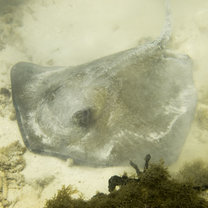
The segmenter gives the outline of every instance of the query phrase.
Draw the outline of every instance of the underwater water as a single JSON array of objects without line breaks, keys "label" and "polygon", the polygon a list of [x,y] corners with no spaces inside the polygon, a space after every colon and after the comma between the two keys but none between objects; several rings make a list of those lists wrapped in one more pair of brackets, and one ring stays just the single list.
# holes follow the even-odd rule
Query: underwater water
[{"label": "underwater water", "polygon": [[[46,0],[28,1],[8,0],[7,2],[0,0],[0,86],[1,90],[0,99],[0,145],[4,147],[9,145],[13,142],[18,141],[24,146],[17,124],[11,97],[10,70],[13,65],[20,61],[24,61],[46,66],[57,66],[78,65],[114,53],[133,47],[142,41],[150,38],[155,39],[162,30],[165,18],[164,0],[132,0],[128,1],[120,0],[111,1],[91,0],[82,1],[78,0]],[[10,173],[16,173],[9,177],[14,179],[12,183],[4,175],[4,165],[1,169],[1,179],[8,185],[4,192],[7,199],[13,207],[42,207],[46,199],[52,197],[62,185],[71,185],[77,188],[87,200],[98,191],[108,193],[107,181],[112,175],[121,174],[125,171],[130,174],[134,171],[129,167],[114,167],[98,168],[74,166],[70,158],[66,161],[46,156],[41,156],[21,149],[18,142],[1,151],[4,159],[3,164],[10,164],[10,154],[17,152],[18,157],[12,156],[15,162],[10,165]],[[208,80],[208,64],[207,60],[208,48],[208,2],[204,0],[182,0],[171,0],[171,11],[173,28],[170,47],[175,52],[189,55],[193,61],[194,66],[193,73],[194,83],[197,90],[198,101],[194,120],[178,160],[169,167],[172,172],[176,171],[186,162],[199,158],[206,161],[208,157]]]}]

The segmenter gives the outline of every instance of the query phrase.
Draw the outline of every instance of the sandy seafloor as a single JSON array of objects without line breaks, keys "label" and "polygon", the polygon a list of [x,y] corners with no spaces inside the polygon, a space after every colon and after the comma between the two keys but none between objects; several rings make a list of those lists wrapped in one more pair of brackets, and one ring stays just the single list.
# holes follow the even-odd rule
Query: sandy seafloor
[{"label": "sandy seafloor", "polygon": [[[57,0],[21,0],[19,4],[11,8],[11,12],[3,12],[7,7],[0,0],[0,86],[11,90],[10,79],[10,68],[19,61],[27,61],[46,66],[65,65],[76,65],[135,46],[141,38],[150,37],[155,38],[160,34],[164,21],[164,4],[163,0]],[[170,167],[171,171],[178,170],[183,163],[189,161],[200,158],[206,161],[208,157],[208,0],[172,0],[171,4],[173,27],[171,46],[174,51],[187,54],[191,57],[194,63],[194,69],[193,73],[195,84],[198,94],[198,103],[195,117],[188,137],[178,160]],[[71,166],[68,162],[51,157],[37,155],[27,151],[24,155],[26,166],[23,172],[26,185],[20,189],[8,190],[8,201],[16,201],[10,206],[16,208],[43,207],[45,199],[52,197],[61,186],[70,184],[77,188],[87,200],[98,191],[107,193],[107,185],[109,177],[116,174],[121,174],[125,171],[130,174],[134,172],[131,167],[97,168]],[[5,146],[16,140],[22,141],[16,121],[12,119],[13,110],[11,97],[7,105],[0,104],[0,145]],[[49,184],[43,188],[37,185],[41,179],[53,178]]]}]

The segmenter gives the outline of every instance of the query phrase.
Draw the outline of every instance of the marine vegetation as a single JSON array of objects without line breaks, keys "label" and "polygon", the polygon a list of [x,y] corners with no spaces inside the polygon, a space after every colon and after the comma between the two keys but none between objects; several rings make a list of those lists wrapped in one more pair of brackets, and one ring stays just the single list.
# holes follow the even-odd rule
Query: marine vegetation
[{"label": "marine vegetation", "polygon": [[[110,194],[99,193],[92,197],[90,200],[86,201],[81,198],[73,199],[73,194],[77,192],[70,187],[72,186],[63,186],[54,197],[46,201],[44,208],[208,208],[208,201],[201,197],[202,189],[195,188],[194,184],[188,181],[181,181],[177,180],[170,176],[167,167],[165,167],[164,162],[160,161],[159,163],[154,163],[149,165],[142,173],[140,170],[138,175],[137,173],[137,178],[130,178],[126,176],[128,182],[121,185],[119,190],[111,190]],[[136,169],[138,168],[134,163],[130,165]],[[121,178],[125,176],[120,177]]]},{"label": "marine vegetation", "polygon": [[197,187],[201,189],[208,189],[208,164],[203,161],[198,159],[190,163],[185,163],[185,164],[182,169],[178,172],[177,177],[178,180],[186,182],[191,182],[197,190]]},{"label": "marine vegetation", "polygon": [[25,183],[24,177],[21,173],[21,172],[25,167],[25,161],[23,157],[23,155],[25,152],[26,148],[22,146],[18,141],[11,143],[9,146],[0,148],[0,208],[4,207],[8,207],[9,206],[16,202],[12,202],[8,201],[8,197],[9,189],[17,189],[17,190],[23,187]]}]

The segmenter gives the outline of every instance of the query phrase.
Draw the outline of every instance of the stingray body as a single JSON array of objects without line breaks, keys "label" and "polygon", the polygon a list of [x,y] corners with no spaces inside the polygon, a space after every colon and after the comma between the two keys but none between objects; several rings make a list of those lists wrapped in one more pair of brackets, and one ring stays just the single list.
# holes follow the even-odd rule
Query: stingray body
[{"label": "stingray body", "polygon": [[169,163],[176,160],[185,141],[194,113],[196,101],[196,95],[192,77],[192,60],[186,55],[178,54],[168,51],[166,45],[170,37],[170,21],[169,10],[167,9],[166,25],[159,38],[143,45],[102,58],[82,65],[70,67],[44,67],[29,63],[18,63],[11,69],[11,77],[13,100],[16,111],[18,123],[24,142],[28,149],[36,153],[50,155],[62,158],[73,158],[77,163],[87,165],[118,165],[125,164],[130,158],[139,164],[143,163],[143,155],[150,153],[155,160],[162,158]]}]

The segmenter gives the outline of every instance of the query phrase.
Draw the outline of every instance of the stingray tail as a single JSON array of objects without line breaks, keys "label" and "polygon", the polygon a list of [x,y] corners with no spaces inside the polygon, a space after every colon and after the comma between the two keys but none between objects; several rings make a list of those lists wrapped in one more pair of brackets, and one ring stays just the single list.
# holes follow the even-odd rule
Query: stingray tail
[{"label": "stingray tail", "polygon": [[132,57],[142,55],[140,54],[151,53],[155,51],[155,50],[164,48],[170,39],[172,31],[171,16],[170,4],[170,0],[165,0],[166,13],[165,24],[161,33],[158,38],[157,38],[153,41],[145,44],[141,46],[141,45],[131,49],[130,48],[127,55],[125,52],[125,57],[123,57],[123,61],[125,59],[129,59]]},{"label": "stingray tail", "polygon": [[165,23],[162,31],[158,38],[157,38],[153,41],[144,45],[145,46],[139,46],[135,48],[130,50],[131,55],[139,55],[143,53],[149,52],[153,52],[155,50],[153,49],[163,48],[167,44],[170,39],[172,31],[171,17],[170,0],[165,0],[166,15],[165,19]]},{"label": "stingray tail", "polygon": [[157,44],[162,47],[167,44],[167,43],[170,39],[172,31],[171,16],[170,4],[170,0],[166,0],[165,2],[166,12],[165,24],[161,33],[158,39],[154,40],[159,43],[157,43]]},{"label": "stingray tail", "polygon": [[[157,50],[159,49],[163,49],[167,44],[170,39],[172,30],[171,17],[170,4],[170,0],[165,0],[166,13],[165,24],[161,33],[158,38],[153,41],[150,42],[143,45],[140,45],[136,47],[132,48],[122,52],[120,52],[120,55],[116,57],[110,67],[105,66],[104,68],[109,70],[113,68],[119,64],[124,63],[128,63],[129,60],[136,57],[140,56],[144,54],[149,54],[153,53]],[[112,72],[110,73],[113,75],[117,73],[117,71],[115,70]]]}]

